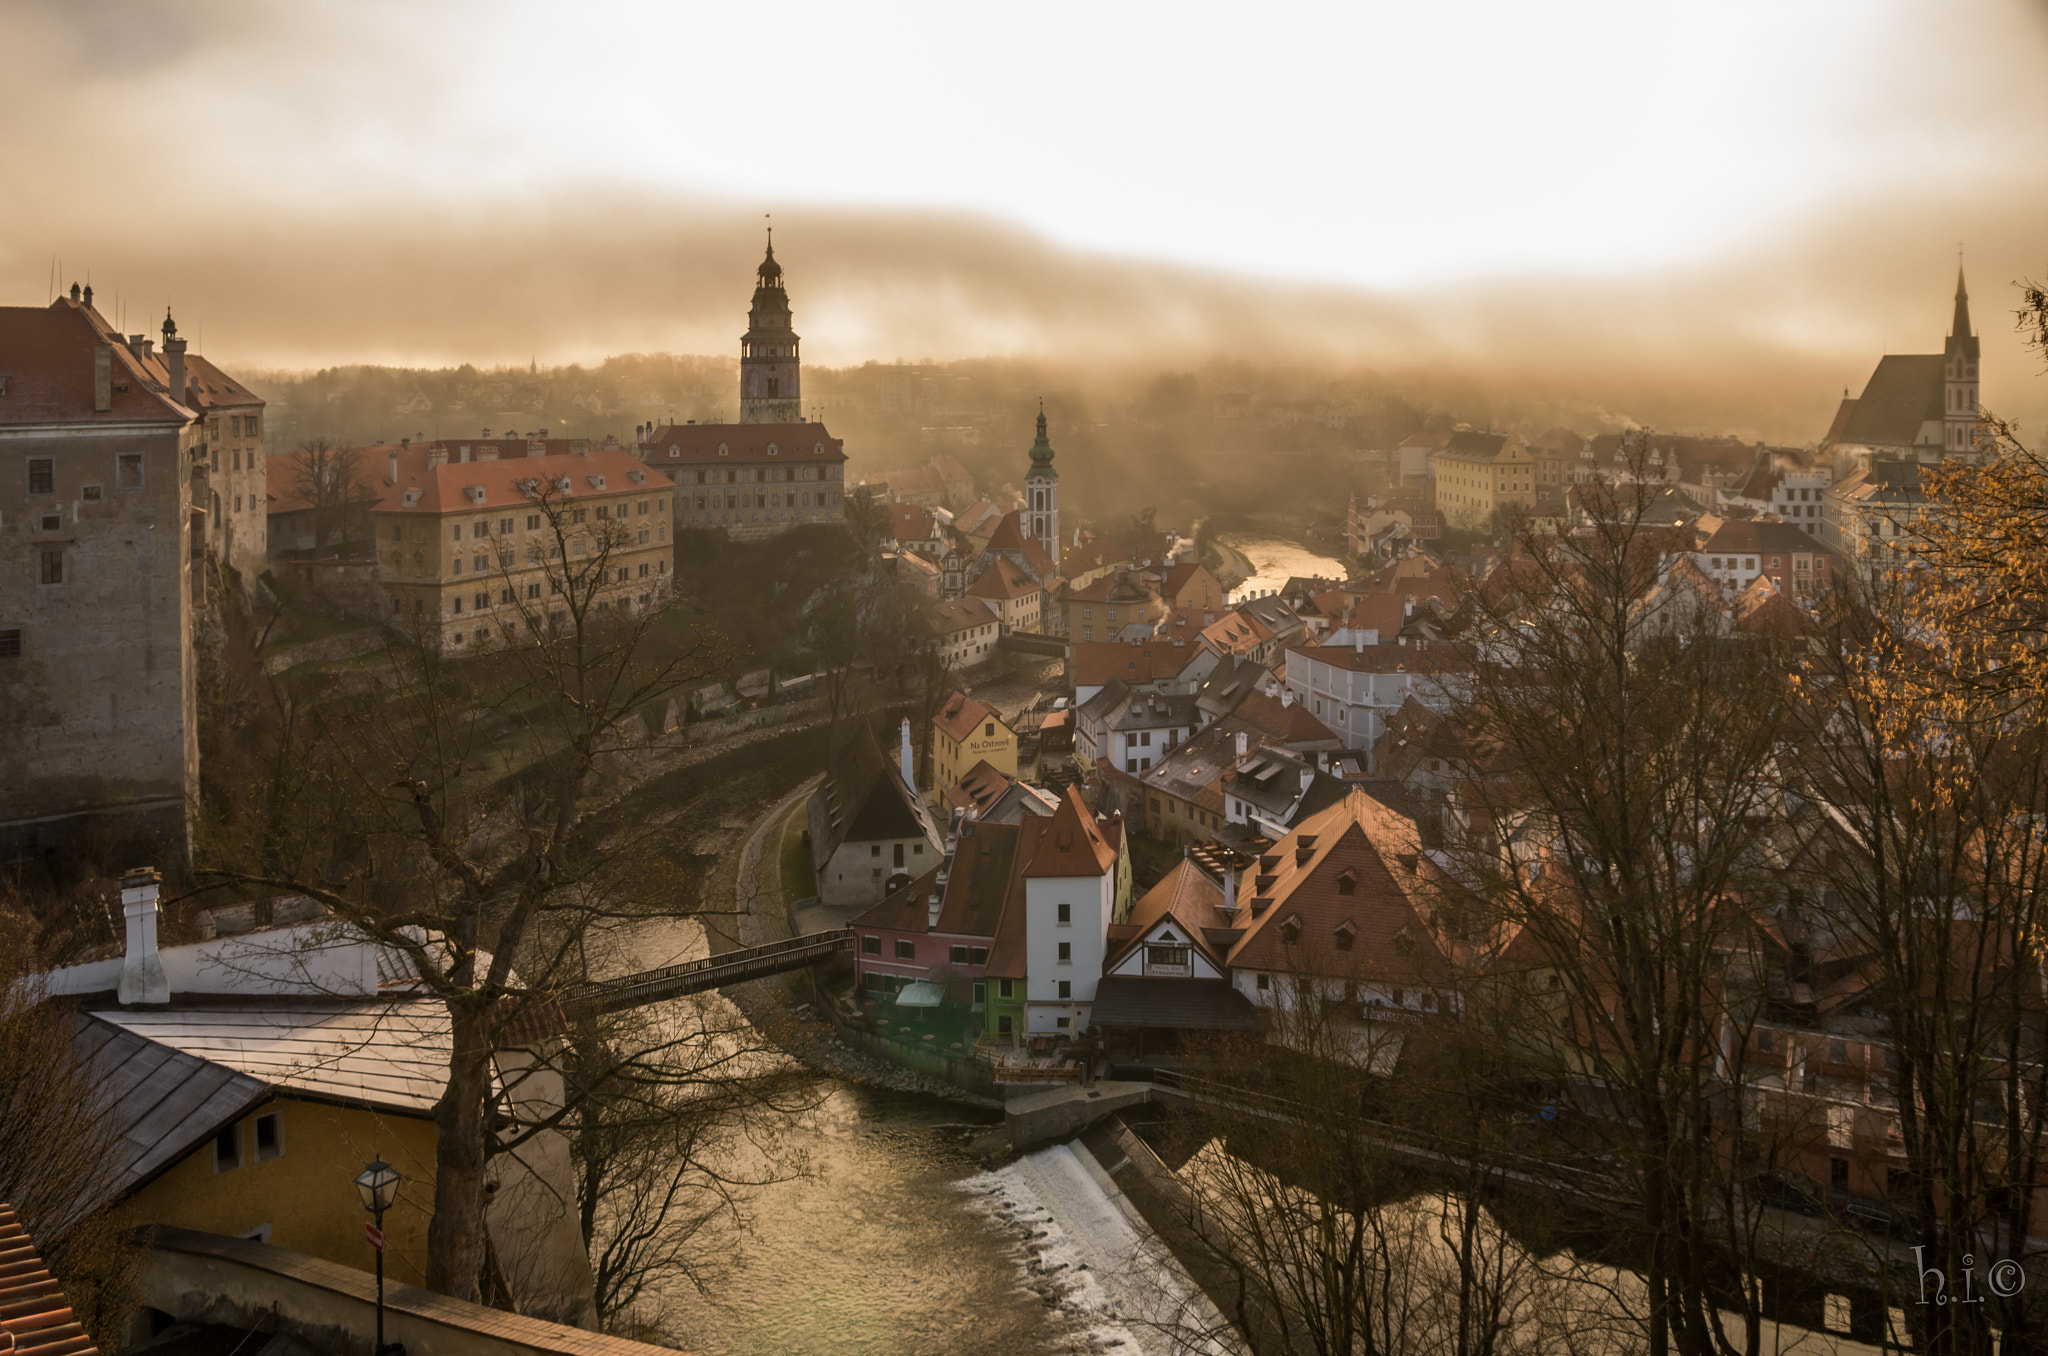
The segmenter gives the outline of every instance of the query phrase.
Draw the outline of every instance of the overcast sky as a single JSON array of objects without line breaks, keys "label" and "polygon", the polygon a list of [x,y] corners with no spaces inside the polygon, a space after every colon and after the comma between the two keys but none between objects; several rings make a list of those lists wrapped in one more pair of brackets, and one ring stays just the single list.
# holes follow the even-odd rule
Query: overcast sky
[{"label": "overcast sky", "polygon": [[1807,378],[1860,382],[1876,354],[1938,345],[1962,240],[1997,378],[2035,380],[2009,338],[2010,280],[2048,270],[2048,9],[2038,0],[1785,0],[1688,6],[1634,3],[944,4],[507,3],[0,0],[0,120],[18,132],[0,163],[0,303],[43,303],[54,256],[141,315],[171,298],[223,356],[249,361],[588,359],[637,347],[726,352],[739,330],[762,214],[773,211],[811,356],[833,362],[994,352],[1180,358],[1251,344],[1345,361],[1560,360],[1558,349],[1677,363],[1784,357]]}]

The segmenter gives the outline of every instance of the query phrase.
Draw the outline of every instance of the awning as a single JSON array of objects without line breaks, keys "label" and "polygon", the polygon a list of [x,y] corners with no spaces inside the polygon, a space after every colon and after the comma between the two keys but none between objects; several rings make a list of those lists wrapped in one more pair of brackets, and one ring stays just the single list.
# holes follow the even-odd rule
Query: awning
[{"label": "awning", "polygon": [[1088,1021],[1098,1027],[1206,1030],[1250,1030],[1256,1023],[1256,1007],[1224,979],[1110,976],[1099,981]]},{"label": "awning", "polygon": [[898,1007],[937,1008],[945,998],[943,986],[935,982],[919,979],[908,984],[896,992],[895,1001]]}]

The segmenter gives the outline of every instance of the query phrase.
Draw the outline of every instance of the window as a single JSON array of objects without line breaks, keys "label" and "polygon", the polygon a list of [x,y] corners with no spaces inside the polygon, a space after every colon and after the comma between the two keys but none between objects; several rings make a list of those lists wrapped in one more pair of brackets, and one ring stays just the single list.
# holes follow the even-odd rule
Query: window
[{"label": "window", "polygon": [[1189,962],[1190,948],[1182,945],[1148,945],[1147,950],[1146,963],[1150,966],[1177,967],[1186,967]]},{"label": "window", "polygon": [[117,455],[117,470],[116,485],[117,489],[131,490],[144,488],[144,459],[142,453],[122,453]]},{"label": "window", "polygon": [[1347,926],[1341,928],[1336,932],[1335,939],[1336,948],[1341,951],[1349,951],[1353,949],[1355,931]]},{"label": "window", "polygon": [[1846,1043],[1839,1039],[1830,1039],[1828,1049],[1828,1057],[1831,1063],[1842,1064],[1848,1062]]},{"label": "window", "polygon": [[1757,1049],[1761,1052],[1770,1053],[1773,1048],[1772,1033],[1768,1030],[1757,1030],[1755,1041]]},{"label": "window", "polygon": [[894,955],[897,960],[915,960],[915,944],[913,939],[896,939],[894,946]]},{"label": "window", "polygon": [[[1009,979],[1000,979],[998,983],[998,993],[1001,998],[1008,999],[1013,998],[1013,981]],[[1002,1020],[1007,1022],[1008,1018]]]},{"label": "window", "polygon": [[43,548],[38,551],[39,571],[39,582],[44,585],[61,585],[64,581],[63,552],[61,548]]},{"label": "window", "polygon": [[1062,924],[1071,924],[1071,905],[1067,903],[1057,904],[1057,923]]},{"label": "window", "polygon": [[261,1162],[276,1158],[282,1153],[281,1113],[270,1113],[257,1117],[255,1124],[255,1155],[257,1162]]},{"label": "window", "polygon": [[964,964],[968,963],[969,948],[964,945],[952,945],[949,949],[949,959],[952,964]]},{"label": "window", "polygon": [[893,846],[893,866],[900,867],[905,866],[905,844],[898,843]]},{"label": "window", "polygon": [[1070,1029],[1071,1023],[1071,1019],[1067,1017],[1059,1017],[1056,1021],[1056,1027],[1061,1030],[1066,1030]]},{"label": "window", "polygon": [[861,940],[862,954],[879,956],[881,952],[881,940],[878,936],[862,935]]},{"label": "window", "polygon": [[235,1170],[241,1166],[241,1154],[239,1125],[230,1125],[217,1133],[214,1139],[214,1171],[220,1173]]},{"label": "window", "polygon": [[1270,976],[1265,973],[1257,973],[1255,986],[1258,991],[1263,992],[1269,991],[1271,987]]},{"label": "window", "polygon": [[1072,963],[1072,943],[1062,942],[1058,944],[1058,962],[1063,963]]},{"label": "window", "polygon": [[1060,980],[1057,984],[1057,996],[1062,999],[1067,999],[1071,997],[1071,990],[1072,986],[1071,981],[1065,980]]},{"label": "window", "polygon": [[881,853],[881,848],[879,844],[871,845],[871,857],[879,857]]},{"label": "window", "polygon": [[54,458],[29,458],[28,463],[28,494],[54,494]]},{"label": "window", "polygon": [[102,486],[95,484],[89,484],[82,487],[81,495],[84,500],[90,502],[97,502],[103,499],[103,491]]}]

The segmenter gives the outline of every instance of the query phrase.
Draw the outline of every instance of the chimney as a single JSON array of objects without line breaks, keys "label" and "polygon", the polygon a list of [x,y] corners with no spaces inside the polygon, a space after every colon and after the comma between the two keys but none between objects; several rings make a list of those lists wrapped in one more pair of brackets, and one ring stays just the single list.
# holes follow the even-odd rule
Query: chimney
[{"label": "chimney", "polygon": [[442,446],[437,446],[429,449],[428,453],[427,462],[429,468],[435,467],[445,464],[448,459],[446,448]]},{"label": "chimney", "polygon": [[96,413],[110,413],[112,388],[111,373],[111,345],[103,343],[94,345],[94,409]]},{"label": "chimney", "polygon": [[83,288],[82,299],[84,306],[91,307],[93,303],[93,290],[89,283]]},{"label": "chimney", "polygon": [[900,737],[900,770],[905,786],[914,790],[916,786],[910,722],[905,717],[901,722]]},{"label": "chimney", "polygon": [[1233,919],[1237,911],[1238,870],[1235,864],[1230,864],[1225,871],[1222,912]]},{"label": "chimney", "polygon": [[389,452],[389,460],[388,483],[395,486],[398,477],[399,465],[399,453],[395,449]]},{"label": "chimney", "polygon": [[167,316],[163,349],[168,378],[168,392],[172,399],[182,403],[185,394],[186,380],[185,376],[188,341],[177,336]]},{"label": "chimney", "polygon": [[1366,635],[1362,629],[1354,629],[1354,653],[1362,653],[1365,641],[1364,637]]},{"label": "chimney", "polygon": [[122,878],[122,899],[126,928],[125,955],[116,997],[121,1004],[168,1004],[169,996],[168,984],[157,949],[160,875],[154,868],[144,867],[129,870]]},{"label": "chimney", "polygon": [[1313,784],[1315,777],[1315,770],[1310,767],[1304,767],[1300,773],[1300,788],[1303,793],[1307,792]]},{"label": "chimney", "polygon": [[1241,760],[1247,756],[1249,749],[1248,731],[1241,730],[1235,733],[1235,755],[1237,759]]}]

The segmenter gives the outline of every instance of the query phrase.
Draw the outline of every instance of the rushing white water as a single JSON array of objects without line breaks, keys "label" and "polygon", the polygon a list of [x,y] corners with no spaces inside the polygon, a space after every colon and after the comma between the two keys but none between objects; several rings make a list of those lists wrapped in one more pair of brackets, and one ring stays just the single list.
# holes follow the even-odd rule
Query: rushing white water
[{"label": "rushing white water", "polygon": [[1015,1231],[1027,1255],[1026,1272],[1034,1285],[1083,1323],[1092,1346],[1124,1356],[1161,1356],[1188,1351],[1224,1353],[1235,1349],[1216,1340],[1225,1328],[1221,1317],[1189,1275],[1165,1249],[1092,1161],[1069,1145],[1057,1145],[960,1183],[995,1220]]},{"label": "rushing white water", "polygon": [[1335,558],[1318,554],[1288,540],[1251,534],[1219,534],[1219,541],[1246,557],[1254,572],[1232,591],[1232,599],[1279,590],[1290,577],[1320,576],[1341,581],[1346,575],[1344,564]]}]

